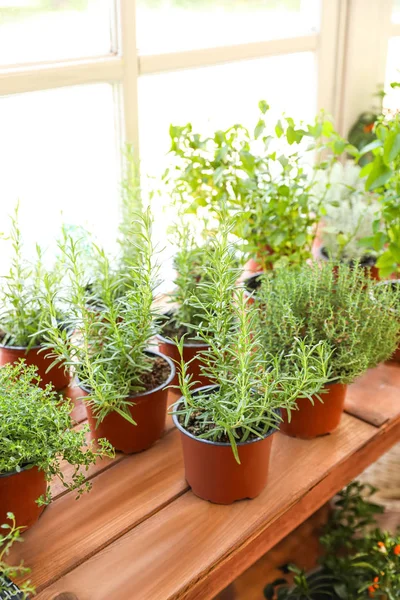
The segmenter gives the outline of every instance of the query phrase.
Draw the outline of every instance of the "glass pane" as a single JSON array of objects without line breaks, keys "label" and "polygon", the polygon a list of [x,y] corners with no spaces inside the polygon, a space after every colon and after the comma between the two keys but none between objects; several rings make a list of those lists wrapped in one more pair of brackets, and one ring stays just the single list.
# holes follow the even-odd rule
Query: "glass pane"
[{"label": "glass pane", "polygon": [[400,88],[391,88],[390,84],[394,82],[400,83],[400,36],[398,37],[389,38],[386,73],[385,92],[387,94],[384,99],[384,104],[385,108],[396,111],[400,110]]},{"label": "glass pane", "polygon": [[[63,222],[69,225],[89,227],[104,243],[115,238],[118,216],[118,167],[113,94],[112,86],[108,84],[96,84],[4,97],[0,99],[0,163],[3,167],[0,182],[0,215],[1,231],[7,232],[9,216],[19,198],[21,227],[27,247],[38,241],[45,246],[52,246]],[[5,265],[1,259],[0,267]]]},{"label": "glass pane", "polygon": [[0,64],[7,65],[104,55],[111,53],[111,11],[115,0],[0,0]]},{"label": "glass pane", "polygon": [[318,30],[320,18],[320,0],[137,0],[137,37],[139,50],[142,54],[166,52],[234,44],[310,34]]},{"label": "glass pane", "polygon": [[400,23],[400,0],[394,0],[392,16],[392,21],[395,23]]}]

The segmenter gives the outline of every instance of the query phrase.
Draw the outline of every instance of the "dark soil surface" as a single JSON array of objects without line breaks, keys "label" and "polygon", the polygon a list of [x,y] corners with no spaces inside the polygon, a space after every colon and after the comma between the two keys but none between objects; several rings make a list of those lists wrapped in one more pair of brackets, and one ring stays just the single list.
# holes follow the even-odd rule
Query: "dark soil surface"
[{"label": "dark soil surface", "polygon": [[185,334],[185,343],[205,343],[201,339],[193,336],[194,332],[190,330],[185,326],[181,325],[180,327],[176,327],[174,323],[170,322],[165,324],[162,328],[162,332],[161,333],[163,337],[169,338],[173,340],[177,337],[179,341]]},{"label": "dark soil surface", "polygon": [[251,293],[259,289],[261,285],[261,275],[257,275],[247,279],[245,282],[245,289],[249,292]]},{"label": "dark soil surface", "polygon": [[[371,267],[375,266],[377,259],[376,257],[366,254],[368,255],[363,256],[359,261],[359,265],[364,268]],[[322,247],[320,251],[321,255],[327,260],[329,259],[329,256],[327,251],[326,248]],[[344,259],[340,262],[342,262],[349,265],[350,267],[354,267],[356,261],[352,260],[347,261]]]},{"label": "dark soil surface", "polygon": [[152,362],[152,370],[144,374],[141,379],[141,382],[145,388],[144,391],[150,391],[158,387],[168,380],[169,375],[170,377],[171,370],[169,365],[164,359],[160,357],[156,357]]},{"label": "dark soil surface", "polygon": [[[203,434],[214,429],[216,425],[209,423],[205,425],[201,417],[202,413],[199,411],[192,414],[186,427],[184,423],[185,418],[184,415],[179,416],[179,422],[184,429],[196,437],[198,437]],[[231,443],[227,434],[221,434],[216,441],[222,443]],[[249,441],[258,439],[263,435],[257,436],[251,433],[246,440]],[[239,439],[244,435],[244,431],[240,428],[236,429]]]}]

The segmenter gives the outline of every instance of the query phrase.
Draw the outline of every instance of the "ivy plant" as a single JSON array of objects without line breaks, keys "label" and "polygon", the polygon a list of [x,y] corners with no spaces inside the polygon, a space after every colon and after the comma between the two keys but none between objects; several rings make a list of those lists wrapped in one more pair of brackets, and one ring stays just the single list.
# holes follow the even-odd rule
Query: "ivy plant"
[{"label": "ivy plant", "polygon": [[[75,490],[80,495],[91,488],[91,483],[86,481],[84,473],[99,457],[112,454],[111,448],[106,440],[100,440],[98,449],[90,442],[86,442],[87,427],[75,431],[70,415],[72,402],[62,401],[59,395],[48,385],[44,390],[38,386],[36,368],[21,361],[14,365],[8,364],[0,369],[0,469],[1,474],[9,474],[20,471],[25,468],[39,467],[49,482],[53,477],[57,477],[67,490]],[[62,460],[74,466],[71,481],[66,480],[62,468]],[[51,500],[51,489],[49,485],[46,494],[36,501],[40,504],[48,504]]]},{"label": "ivy plant", "polygon": [[[269,353],[265,351],[261,343],[263,326],[259,318],[259,312],[255,306],[249,303],[243,289],[236,287],[239,270],[236,265],[235,248],[228,241],[228,230],[224,229],[211,241],[208,252],[209,277],[200,281],[189,303],[204,316],[204,321],[194,326],[197,334],[209,347],[201,354],[202,370],[205,376],[216,383],[217,387],[207,390],[193,392],[190,378],[187,373],[187,366],[182,358],[181,364],[180,383],[182,398],[174,408],[183,426],[190,429],[197,437],[230,443],[237,461],[241,462],[238,443],[257,437],[262,437],[272,428],[278,427],[281,420],[279,409],[284,408],[291,411],[299,395],[310,395],[319,391],[328,378],[328,367],[329,355],[323,343],[311,345],[299,340],[293,346],[291,350],[294,367],[290,373],[282,369],[282,349]],[[177,342],[182,354],[184,338]]]},{"label": "ivy plant", "polygon": [[[9,512],[6,516],[8,521],[0,526],[0,593],[11,592],[10,587],[12,584],[12,580],[18,577],[26,576],[30,573],[30,569],[21,562],[18,566],[11,566],[4,561],[9,554],[12,547],[15,543],[22,542],[21,533],[25,527],[18,527],[13,513]],[[35,589],[28,580],[23,582],[19,587],[21,597],[25,600],[31,595],[35,593]]]},{"label": "ivy plant", "polygon": [[307,340],[312,345],[322,342],[327,345],[331,353],[329,361],[332,382],[349,383],[364,372],[390,357],[398,346],[400,331],[400,323],[394,310],[400,301],[399,294],[392,286],[377,286],[359,269],[343,264],[335,265],[328,261],[321,264],[306,264],[294,270],[278,270],[273,277],[263,276],[261,286],[257,291],[256,302],[259,307],[262,324],[262,343],[266,352],[273,354],[283,354],[289,373],[291,369],[291,355],[297,339]]},{"label": "ivy plant", "polygon": [[[194,132],[191,124],[170,127],[172,166],[164,173],[164,179],[173,197],[180,206],[184,205],[188,213],[200,215],[208,213],[216,217],[227,209],[231,216],[235,217],[234,233],[241,239],[246,250],[252,255],[256,255],[264,268],[271,264],[275,266],[300,263],[310,257],[317,224],[321,217],[322,198],[317,198],[313,192],[316,172],[322,169],[329,169],[343,152],[358,152],[338,135],[328,117],[321,113],[311,125],[296,124],[291,117],[283,117],[274,124],[268,116],[269,106],[264,100],[259,103],[260,115],[253,132],[241,125],[234,125],[225,131],[217,130],[210,138]],[[304,155],[314,156],[315,152],[326,154],[327,158],[319,161],[313,169]]]},{"label": "ivy plant", "polygon": [[[68,296],[65,300],[69,308],[71,322],[76,334],[70,340],[64,330],[56,326],[56,310],[50,288],[47,294],[48,323],[43,332],[47,346],[54,354],[56,363],[62,361],[76,370],[80,385],[88,389],[90,393],[84,400],[91,405],[100,422],[110,412],[115,411],[134,424],[129,409],[131,402],[128,397],[146,389],[146,381],[156,367],[156,361],[146,354],[149,341],[159,330],[158,321],[158,311],[153,304],[157,268],[153,263],[154,250],[151,238],[151,216],[148,210],[135,221],[131,243],[135,245],[135,262],[129,265],[129,279],[123,273],[120,280],[112,276],[111,261],[103,249],[94,245],[92,251],[97,257],[102,294],[102,306],[93,305],[91,291],[87,289],[86,271],[81,259],[81,249],[79,241],[69,236],[61,246],[67,268],[69,283]],[[115,290],[122,280],[125,291],[122,296],[116,295]]]},{"label": "ivy plant", "polygon": [[1,343],[5,345],[26,347],[27,349],[42,344],[41,330],[46,316],[46,307],[44,301],[43,279],[46,277],[57,307],[57,319],[61,319],[61,311],[60,306],[56,299],[58,295],[62,280],[62,266],[60,261],[56,261],[54,268],[50,270],[45,267],[43,258],[43,252],[40,246],[36,244],[36,254],[34,260],[29,260],[24,257],[22,235],[18,223],[18,204],[11,219],[11,228],[9,237],[12,247],[11,264],[8,274],[2,277],[0,293],[0,329]]},{"label": "ivy plant", "polygon": [[[372,245],[380,255],[377,263],[382,277],[386,277],[394,273],[400,274],[400,113],[379,116],[375,126],[376,140],[364,148],[360,155],[361,158],[365,152],[372,151],[373,155],[373,160],[362,168],[360,175],[366,177],[366,189],[373,190],[378,194],[381,205],[381,213],[383,224],[382,232],[377,219],[374,224],[373,235],[364,238],[363,244]],[[393,87],[400,86],[400,84],[392,83]]]}]

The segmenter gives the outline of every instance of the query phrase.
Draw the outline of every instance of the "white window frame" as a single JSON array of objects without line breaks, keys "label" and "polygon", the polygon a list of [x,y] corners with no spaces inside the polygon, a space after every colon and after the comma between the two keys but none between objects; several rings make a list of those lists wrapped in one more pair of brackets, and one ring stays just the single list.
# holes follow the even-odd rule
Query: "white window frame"
[{"label": "white window frame", "polygon": [[[138,79],[142,75],[202,67],[244,60],[308,51],[316,52],[317,61],[317,105],[333,115],[343,133],[357,113],[363,109],[367,91],[373,93],[384,72],[386,57],[385,50],[377,57],[377,48],[387,44],[390,35],[400,35],[400,25],[391,25],[389,14],[393,0],[321,0],[321,24],[319,33],[311,35],[178,52],[150,55],[139,55],[136,41],[136,0],[116,0],[115,28],[116,34],[114,53],[103,57],[22,65],[0,68],[0,96],[85,84],[103,82],[115,84],[120,131],[120,140],[132,143],[139,159],[140,154],[139,141]],[[363,51],[374,64],[362,81],[355,85],[351,73],[360,68],[360,55]],[[360,43],[364,51],[358,50]]]}]

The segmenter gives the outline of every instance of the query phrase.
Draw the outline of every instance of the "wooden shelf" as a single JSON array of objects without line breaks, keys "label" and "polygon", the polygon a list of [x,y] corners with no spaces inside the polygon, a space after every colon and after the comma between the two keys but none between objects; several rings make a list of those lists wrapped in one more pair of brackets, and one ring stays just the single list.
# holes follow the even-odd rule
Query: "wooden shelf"
[{"label": "wooden shelf", "polygon": [[[25,534],[25,542],[15,550],[12,560],[22,559],[32,570],[31,579],[38,589],[37,600],[55,600],[60,593],[73,593],[78,600],[134,600],[211,599],[325,503],[339,490],[400,439],[400,367],[391,365],[383,365],[363,376],[350,390],[347,411],[338,430],[332,435],[310,441],[292,439],[277,433],[274,437],[269,483],[263,493],[256,500],[238,502],[230,506],[213,505],[195,497],[185,482],[179,436],[169,420],[166,434],[153,448],[141,454],[129,456],[117,455],[115,459],[100,462],[87,473],[93,484],[93,490],[76,502],[74,495],[55,486],[56,499],[33,528]],[[75,413],[79,420],[84,419],[84,412],[78,404]]]}]

